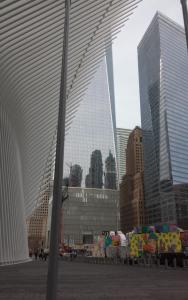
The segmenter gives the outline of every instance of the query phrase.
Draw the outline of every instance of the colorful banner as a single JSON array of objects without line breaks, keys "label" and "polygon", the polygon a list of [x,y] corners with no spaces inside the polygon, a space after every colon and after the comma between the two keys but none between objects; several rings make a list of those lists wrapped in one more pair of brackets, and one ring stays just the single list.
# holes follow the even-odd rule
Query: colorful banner
[{"label": "colorful banner", "polygon": [[130,237],[130,241],[129,245],[130,249],[130,256],[135,257],[141,256],[148,253],[150,254],[163,253],[178,253],[182,251],[182,247],[180,237],[180,233],[174,232],[162,233],[158,233],[150,232],[152,233],[136,234],[132,234]]},{"label": "colorful banner", "polygon": [[182,251],[182,247],[180,237],[180,233],[174,232],[170,232],[168,233],[162,233],[158,234],[158,252],[161,253],[178,253]]}]

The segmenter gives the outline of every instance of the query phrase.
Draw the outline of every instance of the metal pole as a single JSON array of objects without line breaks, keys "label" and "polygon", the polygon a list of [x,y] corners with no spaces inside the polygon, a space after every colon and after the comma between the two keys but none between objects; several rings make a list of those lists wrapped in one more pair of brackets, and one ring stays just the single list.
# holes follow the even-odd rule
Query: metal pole
[{"label": "metal pole", "polygon": [[186,36],[187,48],[188,51],[188,17],[187,4],[187,0],[181,0],[182,7],[184,20],[185,32]]},{"label": "metal pole", "polygon": [[56,150],[55,171],[54,180],[53,197],[53,201],[51,223],[50,253],[49,258],[47,280],[47,287],[46,300],[57,300],[58,271],[58,250],[60,223],[60,217],[62,201],[62,182],[63,172],[64,150],[65,124],[66,108],[66,96],[67,92],[66,88],[67,76],[68,39],[69,31],[69,20],[70,4],[70,0],[65,0],[65,9],[64,32],[64,37],[62,57],[62,62],[61,77],[60,88],[59,109],[58,118],[57,139]]}]

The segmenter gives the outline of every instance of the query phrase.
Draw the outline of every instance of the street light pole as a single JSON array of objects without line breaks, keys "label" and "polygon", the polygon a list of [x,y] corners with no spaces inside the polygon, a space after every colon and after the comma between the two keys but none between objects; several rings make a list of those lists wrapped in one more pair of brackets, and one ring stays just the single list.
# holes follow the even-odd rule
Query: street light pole
[{"label": "street light pole", "polygon": [[181,0],[182,7],[184,20],[185,32],[186,36],[187,48],[188,51],[188,17],[187,4],[187,0]]},{"label": "street light pole", "polygon": [[47,287],[46,300],[57,300],[58,269],[58,254],[60,222],[60,217],[62,202],[62,182],[63,172],[64,150],[65,124],[66,110],[67,86],[67,72],[68,50],[69,21],[70,5],[70,0],[65,0],[65,9],[64,32],[63,51],[62,55],[61,78],[60,86],[59,109],[58,116],[57,137],[56,148],[55,171],[54,179],[53,196],[52,210],[51,223],[51,231],[50,248],[47,279]]}]

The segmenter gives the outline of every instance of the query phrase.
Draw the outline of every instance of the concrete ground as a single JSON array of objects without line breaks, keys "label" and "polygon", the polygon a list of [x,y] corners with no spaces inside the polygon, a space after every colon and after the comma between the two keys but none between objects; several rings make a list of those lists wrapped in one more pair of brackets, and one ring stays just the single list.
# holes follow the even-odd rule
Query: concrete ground
[{"label": "concrete ground", "polygon": [[[188,300],[188,271],[182,269],[172,270],[174,269],[166,270],[162,268],[147,268],[135,266],[117,265],[99,265],[74,262],[64,262],[60,261],[59,266],[59,284],[58,299],[69,300],[117,300],[121,299],[126,300]],[[3,300],[45,300],[45,290],[47,266],[47,262],[31,262],[25,264],[3,267],[0,268],[0,299]]]}]

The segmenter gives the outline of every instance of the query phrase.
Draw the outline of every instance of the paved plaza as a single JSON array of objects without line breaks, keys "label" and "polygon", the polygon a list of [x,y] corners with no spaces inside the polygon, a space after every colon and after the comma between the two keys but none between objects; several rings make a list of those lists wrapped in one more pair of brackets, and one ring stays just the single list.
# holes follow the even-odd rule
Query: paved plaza
[{"label": "paved plaza", "polygon": [[[172,269],[166,270],[162,268],[147,268],[135,266],[117,265],[101,265],[72,262],[64,262],[60,261],[59,268],[59,295],[58,299],[69,300],[106,300],[104,299],[115,300],[121,299],[130,300],[188,300],[188,271],[181,269],[176,270]],[[0,268],[0,300],[20,300],[24,299],[33,300],[45,299],[45,290],[47,266],[47,262],[32,262],[28,263]]]}]

